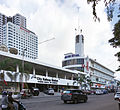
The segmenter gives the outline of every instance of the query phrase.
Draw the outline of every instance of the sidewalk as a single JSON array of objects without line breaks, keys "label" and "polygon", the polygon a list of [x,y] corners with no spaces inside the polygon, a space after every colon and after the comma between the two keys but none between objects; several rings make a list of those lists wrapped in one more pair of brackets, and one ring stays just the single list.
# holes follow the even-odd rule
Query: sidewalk
[{"label": "sidewalk", "polygon": [[[54,95],[49,95],[45,94],[42,92],[40,92],[39,96],[32,96],[35,97],[43,97],[41,98],[46,97],[50,97],[61,96],[61,93],[57,92],[54,93]],[[17,98],[19,96],[17,95],[12,95],[13,98]],[[2,95],[0,95],[0,100],[2,97]]]}]

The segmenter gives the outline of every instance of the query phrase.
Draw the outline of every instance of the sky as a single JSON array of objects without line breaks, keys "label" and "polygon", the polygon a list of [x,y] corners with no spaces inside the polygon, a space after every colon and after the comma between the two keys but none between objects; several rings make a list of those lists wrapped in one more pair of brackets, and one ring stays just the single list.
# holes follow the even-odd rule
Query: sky
[{"label": "sky", "polygon": [[[100,22],[94,22],[92,12],[92,4],[87,5],[87,0],[0,0],[0,13],[4,14],[8,16],[12,16],[18,13],[26,17],[27,21],[27,28],[32,31],[35,32],[38,37],[40,43],[41,42],[50,39],[54,37],[55,39],[38,45],[38,59],[42,62],[47,63],[53,65],[62,67],[62,61],[64,58],[64,54],[72,52],[73,53],[75,53],[75,28],[78,28],[78,23],[82,30],[82,34],[83,34],[85,38],[84,39],[85,44],[84,45],[84,52],[85,56],[89,56],[90,58],[95,59],[100,63],[112,70],[115,71],[118,67],[120,65],[117,59],[117,58],[113,55],[119,51],[118,47],[117,49],[116,49],[111,46],[107,41],[113,37],[112,31],[113,29],[113,23],[108,22],[107,20],[107,16],[105,10],[104,4],[101,1],[97,7],[97,14],[99,18],[100,16]],[[119,72],[115,74],[116,79],[120,79],[120,77]],[[117,22],[115,18],[113,22]],[[80,6],[79,11],[78,10],[78,6],[79,8]]]}]

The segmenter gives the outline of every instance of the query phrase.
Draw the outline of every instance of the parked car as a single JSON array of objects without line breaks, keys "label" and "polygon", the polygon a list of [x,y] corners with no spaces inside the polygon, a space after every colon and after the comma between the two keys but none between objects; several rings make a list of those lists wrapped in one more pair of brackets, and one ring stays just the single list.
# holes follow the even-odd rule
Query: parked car
[{"label": "parked car", "polygon": [[108,91],[105,89],[101,90],[103,91],[103,94],[108,94]]},{"label": "parked car", "polygon": [[48,89],[44,91],[44,93],[50,95],[54,95],[54,89],[52,88],[48,88]]},{"label": "parked car", "polygon": [[103,93],[103,91],[99,89],[96,90],[96,95],[102,95]]},{"label": "parked car", "polygon": [[84,90],[83,92],[88,95],[92,94],[91,93],[91,91],[89,90]]},{"label": "parked car", "polygon": [[95,90],[94,90],[90,90],[90,92],[92,95],[97,93],[96,92]]},{"label": "parked car", "polygon": [[40,91],[39,90],[38,88],[32,87],[31,92],[33,95],[34,96],[38,96]]},{"label": "parked car", "polygon": [[114,99],[116,100],[120,100],[120,92],[116,92],[115,96],[114,94]]},{"label": "parked car", "polygon": [[82,91],[78,89],[68,89],[70,90],[63,91],[63,93],[61,95],[61,100],[65,101],[63,102],[66,103],[69,101],[73,101],[71,102],[77,103],[81,101],[87,102],[88,98],[86,94]]}]

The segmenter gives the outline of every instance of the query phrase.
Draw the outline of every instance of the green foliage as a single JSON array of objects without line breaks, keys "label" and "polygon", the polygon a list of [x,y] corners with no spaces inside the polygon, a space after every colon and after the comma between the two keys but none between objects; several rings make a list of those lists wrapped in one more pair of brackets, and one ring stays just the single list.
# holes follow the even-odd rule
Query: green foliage
[{"label": "green foliage", "polygon": [[[16,59],[6,58],[4,60],[0,61],[0,70],[14,71],[16,71],[16,67],[18,64],[19,68],[19,71],[22,72],[22,61]],[[32,64],[31,64],[27,62],[25,62],[24,65],[24,72],[30,74],[28,73],[32,73]]]},{"label": "green foliage", "polygon": [[[117,1],[118,0],[104,0],[104,4],[106,8],[107,12],[108,21],[112,21],[114,9],[116,6],[115,5]],[[93,16],[94,16],[93,18],[96,22],[96,20],[100,21],[100,19],[97,15],[96,10],[96,8],[99,2],[103,1],[101,0],[87,0],[88,5],[89,4],[92,3],[93,5],[92,4],[93,12]],[[118,4],[118,8],[119,6],[118,10],[120,10],[120,4]],[[118,14],[118,16],[119,16],[119,15]]]},{"label": "green foliage", "polygon": [[[114,26],[113,33],[114,37],[113,38],[109,40],[110,45],[111,45],[116,48],[119,47],[120,47],[120,19]],[[120,61],[120,52],[118,52],[114,55],[117,57],[118,57],[118,61]],[[120,71],[120,65],[119,68],[115,71]]]},{"label": "green foliage", "polygon": [[[114,37],[113,38],[109,40],[110,45],[111,45],[116,48],[119,47],[120,47],[120,18],[119,20],[120,14],[120,1],[119,4],[117,0],[104,0],[104,4],[106,8],[107,12],[107,17],[108,21],[112,21],[112,20],[114,16],[115,15],[117,14],[118,20],[118,21],[114,26],[113,33]],[[93,14],[95,22],[96,20],[100,21],[100,18],[97,16],[96,9],[97,4],[103,0],[87,0],[88,4],[90,3],[94,4],[92,6],[93,10]],[[117,57],[118,57],[118,61],[120,61],[120,52],[119,52],[114,55]],[[116,70],[119,71],[120,71],[120,67]],[[117,12],[115,12],[116,14],[114,14],[114,11],[116,11],[117,9]],[[115,9],[116,7],[116,10]]]},{"label": "green foliage", "polygon": [[33,68],[31,64],[27,62],[25,62],[24,67],[24,72],[30,74],[28,73],[32,73],[32,70]]},{"label": "green foliage", "polygon": [[114,26],[113,33],[114,37],[113,38],[109,40],[110,45],[111,45],[116,48],[120,46],[120,21],[119,19],[118,24],[117,22]]},{"label": "green foliage", "polygon": [[0,61],[0,69],[2,70],[15,71],[16,70],[16,66],[18,62],[17,63],[15,59],[7,58],[3,59],[5,60]]},{"label": "green foliage", "polygon": [[80,85],[84,82],[86,81],[86,79],[85,75],[81,75],[78,77],[76,77],[76,79]]}]

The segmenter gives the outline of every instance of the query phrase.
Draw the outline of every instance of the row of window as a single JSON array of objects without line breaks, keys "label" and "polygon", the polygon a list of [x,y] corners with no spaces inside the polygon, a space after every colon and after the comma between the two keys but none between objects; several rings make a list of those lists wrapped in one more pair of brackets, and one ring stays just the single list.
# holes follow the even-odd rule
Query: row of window
[{"label": "row of window", "polygon": [[84,59],[80,58],[82,59],[75,59],[67,60],[62,62],[62,67],[70,65],[83,64],[84,64]]}]

